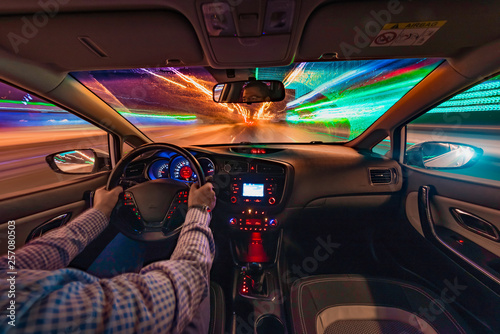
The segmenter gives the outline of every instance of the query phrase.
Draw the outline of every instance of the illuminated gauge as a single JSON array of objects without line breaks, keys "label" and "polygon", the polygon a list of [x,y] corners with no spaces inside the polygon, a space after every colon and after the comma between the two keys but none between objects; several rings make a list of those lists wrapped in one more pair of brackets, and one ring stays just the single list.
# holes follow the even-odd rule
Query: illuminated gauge
[{"label": "illuminated gauge", "polygon": [[209,159],[204,157],[198,159],[204,173],[205,177],[212,176],[215,174],[215,166],[213,162]]},{"label": "illuminated gauge", "polygon": [[169,178],[169,161],[167,160],[161,159],[153,162],[150,166],[148,170],[148,175],[151,180],[153,180],[163,178]]},{"label": "illuminated gauge", "polygon": [[173,160],[172,165],[171,173],[172,178],[177,179],[183,181],[195,181],[197,178],[188,161],[184,158],[179,156]]}]

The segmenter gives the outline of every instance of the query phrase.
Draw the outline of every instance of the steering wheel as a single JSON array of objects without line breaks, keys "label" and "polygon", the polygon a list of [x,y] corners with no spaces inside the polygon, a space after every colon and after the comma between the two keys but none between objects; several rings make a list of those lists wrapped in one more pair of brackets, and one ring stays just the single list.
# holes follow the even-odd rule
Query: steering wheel
[{"label": "steering wheel", "polygon": [[[156,179],[137,184],[125,190],[121,195],[111,215],[110,223],[117,227],[119,231],[130,238],[141,241],[158,241],[172,238],[180,232],[188,207],[187,202],[188,198],[189,186],[184,182],[172,179]],[[197,176],[197,181],[200,187],[205,184],[205,177],[199,162],[185,149],[175,145],[164,143],[149,143],[136,148],[120,160],[110,174],[106,189],[110,190],[118,185],[129,163],[137,157],[147,152],[159,150],[170,150],[182,156],[187,160]]]}]

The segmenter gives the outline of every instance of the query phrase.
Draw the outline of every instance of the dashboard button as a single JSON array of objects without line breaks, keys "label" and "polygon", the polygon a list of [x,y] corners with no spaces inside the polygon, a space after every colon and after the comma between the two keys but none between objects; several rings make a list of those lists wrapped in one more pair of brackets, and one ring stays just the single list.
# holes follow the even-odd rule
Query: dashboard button
[{"label": "dashboard button", "polygon": [[273,205],[274,204],[276,203],[276,199],[274,197],[270,197],[269,200],[269,204]]},{"label": "dashboard button", "polygon": [[237,202],[237,198],[234,196],[232,196],[230,200],[231,200],[231,204],[232,202],[233,204]]}]

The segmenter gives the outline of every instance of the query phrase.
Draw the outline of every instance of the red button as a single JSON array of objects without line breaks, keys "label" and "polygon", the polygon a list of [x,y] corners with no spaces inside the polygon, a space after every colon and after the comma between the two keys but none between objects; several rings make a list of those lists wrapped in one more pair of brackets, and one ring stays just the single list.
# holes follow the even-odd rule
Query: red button
[{"label": "red button", "polygon": [[232,196],[231,199],[231,203],[233,203],[233,204],[237,202],[237,198],[234,196]]},{"label": "red button", "polygon": [[270,197],[269,200],[269,204],[273,205],[274,203],[275,205],[276,199],[274,197]]}]

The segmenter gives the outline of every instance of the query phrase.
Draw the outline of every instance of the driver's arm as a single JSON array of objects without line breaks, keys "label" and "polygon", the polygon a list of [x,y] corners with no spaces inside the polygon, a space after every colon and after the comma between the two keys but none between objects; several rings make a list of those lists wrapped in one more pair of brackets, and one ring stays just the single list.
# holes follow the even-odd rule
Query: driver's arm
[{"label": "driver's arm", "polygon": [[[100,279],[79,270],[69,268],[52,271],[38,270],[19,270],[16,279],[16,326],[11,330],[25,333],[60,332],[94,333],[98,332],[171,333],[181,333],[197,311],[201,301],[208,294],[209,274],[215,252],[213,236],[209,227],[210,215],[204,210],[192,207],[188,212],[173,255],[170,260],[153,263],[144,268],[140,274],[130,273],[119,275],[111,279]],[[215,207],[215,194],[210,183],[198,189],[192,188],[189,197],[189,206],[206,206]],[[8,291],[10,283],[6,280],[0,280],[0,293]],[[9,299],[5,298],[0,301],[0,308],[5,310],[9,305]]]},{"label": "driver's arm", "polygon": [[[97,189],[95,199],[95,204],[93,208],[86,211],[66,225],[62,227],[55,229],[30,242],[15,252],[15,269],[54,270],[64,268],[92,241],[108,226],[109,218],[112,210],[117,201],[119,194],[124,190],[120,187],[117,187],[110,191],[107,191],[103,188]],[[0,269],[7,268],[8,262],[7,256],[0,257]]]}]

